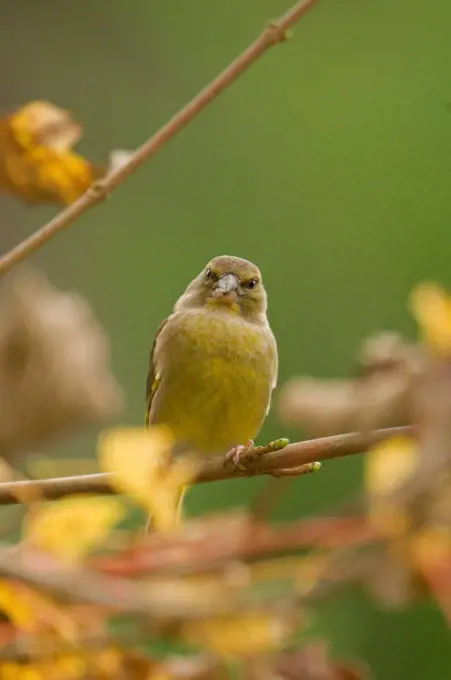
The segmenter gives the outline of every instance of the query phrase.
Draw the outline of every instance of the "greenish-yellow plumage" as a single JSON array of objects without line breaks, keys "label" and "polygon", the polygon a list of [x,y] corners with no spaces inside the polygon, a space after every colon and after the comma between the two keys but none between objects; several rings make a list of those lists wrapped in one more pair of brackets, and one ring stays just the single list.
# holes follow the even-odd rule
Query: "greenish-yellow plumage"
[{"label": "greenish-yellow plumage", "polygon": [[213,259],[191,283],[176,304],[173,313],[159,327],[151,353],[147,384],[147,420],[149,424],[165,424],[172,430],[177,440],[191,446],[200,453],[211,454],[224,453],[255,438],[266,416],[277,377],[277,350],[275,340],[266,316],[267,299],[258,268],[252,263],[237,257],[221,256]]},{"label": "greenish-yellow plumage", "polygon": [[[177,302],[171,315],[160,324],[151,352],[147,382],[147,400],[146,421],[148,425],[163,424],[169,427],[180,444],[187,446],[202,454],[236,453],[235,461],[239,460],[239,450],[245,448],[257,434],[269,409],[272,391],[276,384],[278,365],[276,342],[267,320],[267,298],[259,269],[249,261],[237,257],[222,256],[213,259],[191,283]],[[185,490],[180,488],[179,511]]]}]

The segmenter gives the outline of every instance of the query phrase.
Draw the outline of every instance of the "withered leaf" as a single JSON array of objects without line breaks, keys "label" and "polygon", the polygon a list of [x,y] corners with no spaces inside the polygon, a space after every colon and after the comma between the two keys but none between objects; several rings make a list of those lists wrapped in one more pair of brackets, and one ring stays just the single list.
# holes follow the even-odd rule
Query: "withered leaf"
[{"label": "withered leaf", "polygon": [[73,150],[82,135],[82,126],[74,120],[70,112],[47,101],[34,101],[25,105],[4,119],[0,119],[0,193],[7,193],[17,197],[30,204],[51,203],[61,205],[67,205],[75,201],[96,181],[101,179],[128,160],[131,152],[119,150],[111,151],[108,167],[94,164]]},{"label": "withered leaf", "polygon": [[307,377],[293,378],[285,384],[280,394],[278,405],[280,417],[287,423],[306,427],[314,435],[328,435],[351,431],[363,431],[374,428],[395,426],[412,422],[413,416],[413,391],[422,373],[425,358],[421,348],[403,342],[396,334],[382,333],[365,340],[360,353],[360,376],[352,379],[316,379]]},{"label": "withered leaf", "polygon": [[122,402],[121,392],[108,368],[109,350],[106,336],[96,320],[87,302],[78,294],[61,292],[49,283],[43,275],[35,271],[22,270],[4,287],[0,301],[0,435],[0,455],[8,459],[20,450],[26,450],[48,439],[85,424],[98,422],[117,414]]},{"label": "withered leaf", "polygon": [[99,463],[102,469],[113,473],[112,484],[142,506],[152,517],[153,524],[156,529],[167,532],[175,529],[178,525],[180,508],[184,488],[194,477],[198,469],[198,463],[189,457],[182,457],[172,460],[171,455],[175,440],[169,429],[162,426],[156,426],[149,429],[132,427],[127,428],[123,427],[104,432],[99,439]]},{"label": "withered leaf", "polygon": [[39,506],[30,516],[25,518],[24,529],[25,536],[37,547],[49,553],[64,563],[74,565],[82,559],[88,552],[97,547],[103,545],[112,529],[125,515],[125,506],[119,498],[110,497],[86,496],[71,496],[53,503]]},{"label": "withered leaf", "polygon": [[[367,669],[362,663],[337,661],[330,656],[327,643],[321,640],[316,640],[307,643],[299,649],[282,653],[278,657],[272,664],[268,664],[266,674],[267,680],[371,680]],[[251,674],[252,680],[256,680],[261,674],[255,675]]]}]

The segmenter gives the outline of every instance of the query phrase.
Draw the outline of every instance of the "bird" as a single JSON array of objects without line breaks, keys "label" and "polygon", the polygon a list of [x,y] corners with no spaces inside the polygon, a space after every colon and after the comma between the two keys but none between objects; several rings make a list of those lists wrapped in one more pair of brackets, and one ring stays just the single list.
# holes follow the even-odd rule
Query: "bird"
[{"label": "bird", "polygon": [[260,271],[256,265],[245,259],[225,255],[213,258],[191,282],[174,306],[172,314],[159,325],[150,353],[146,389],[146,426],[163,425],[169,429],[177,442],[192,449],[201,456],[223,454],[236,466],[240,466],[247,451],[251,449],[270,408],[272,393],[276,385],[278,370],[278,354],[276,341],[267,318],[267,296]]}]

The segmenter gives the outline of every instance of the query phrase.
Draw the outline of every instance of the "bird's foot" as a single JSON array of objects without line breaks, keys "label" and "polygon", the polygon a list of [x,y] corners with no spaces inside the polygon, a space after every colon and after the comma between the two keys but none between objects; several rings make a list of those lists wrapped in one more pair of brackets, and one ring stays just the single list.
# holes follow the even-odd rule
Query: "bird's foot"
[{"label": "bird's foot", "polygon": [[265,446],[256,446],[252,440],[248,440],[247,445],[240,445],[233,447],[230,451],[225,454],[224,466],[232,465],[234,470],[238,470],[249,473],[247,466],[249,462],[255,461],[260,455],[283,449],[289,444],[289,440],[285,438],[281,438],[271,442]]},{"label": "bird's foot", "polygon": [[238,445],[229,450],[224,457],[224,467],[231,465],[235,471],[236,470],[247,471],[246,463],[250,462],[250,460],[254,460],[260,447],[255,447],[254,442],[249,439],[246,445]]}]

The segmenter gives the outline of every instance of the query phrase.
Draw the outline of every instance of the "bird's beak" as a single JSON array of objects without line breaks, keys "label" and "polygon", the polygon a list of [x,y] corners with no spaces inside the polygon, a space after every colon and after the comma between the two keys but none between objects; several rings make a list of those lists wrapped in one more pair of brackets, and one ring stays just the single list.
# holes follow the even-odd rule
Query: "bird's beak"
[{"label": "bird's beak", "polygon": [[225,274],[219,279],[214,288],[214,297],[224,297],[236,299],[236,295],[239,288],[239,280],[235,275],[231,274]]}]

